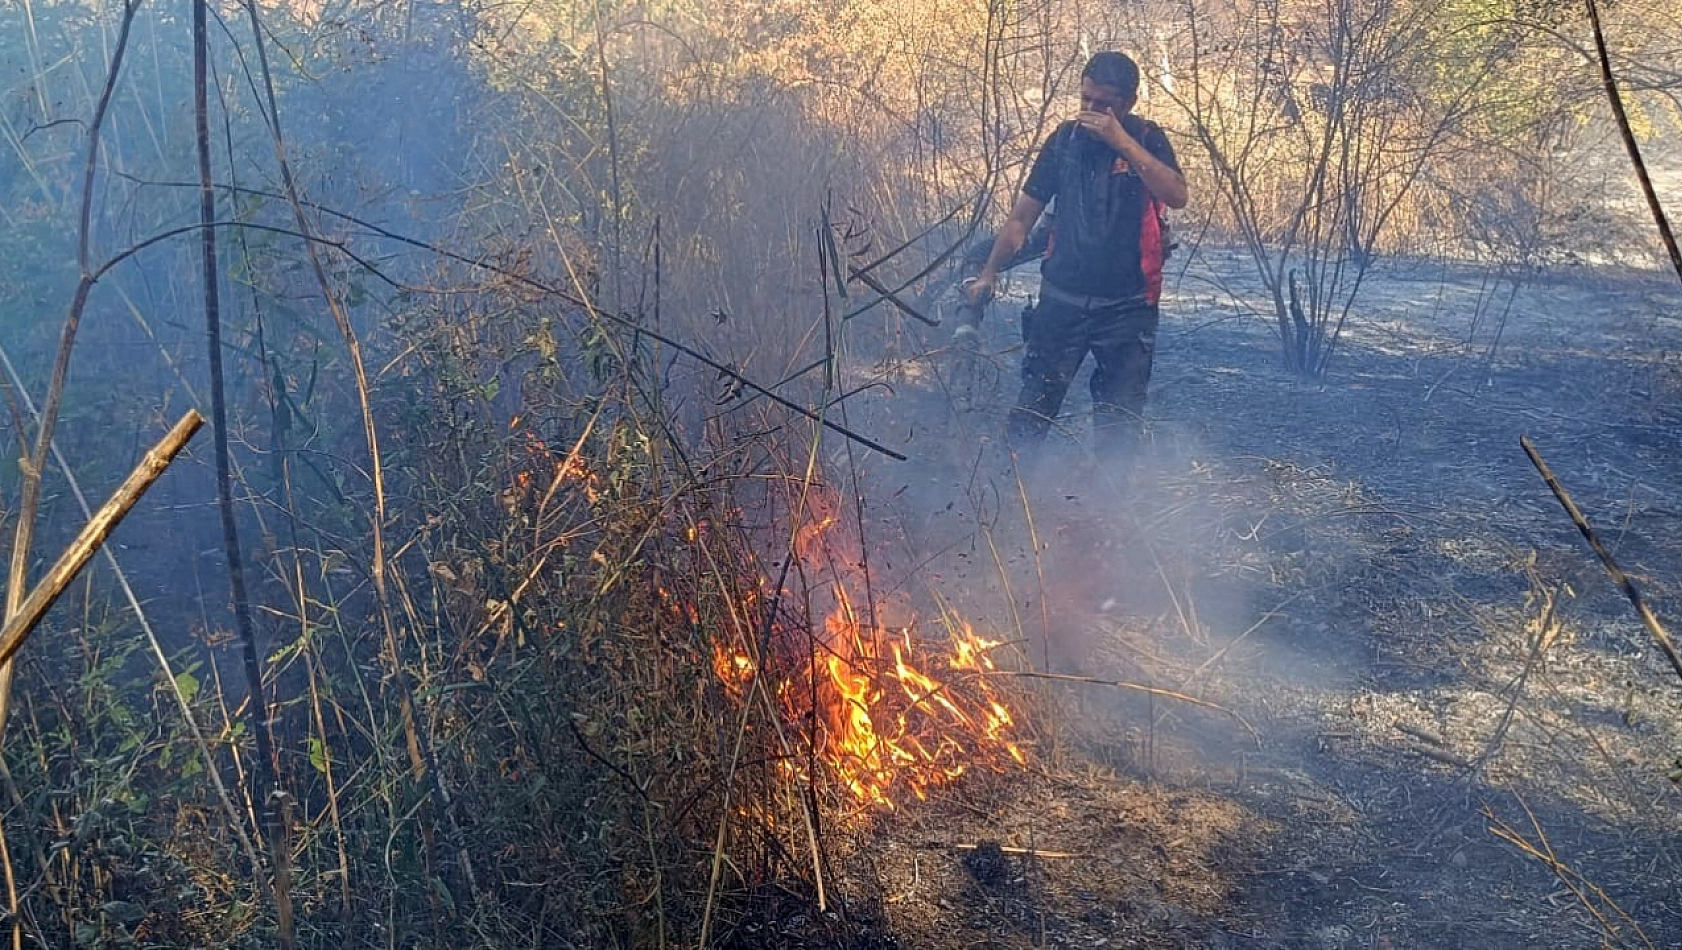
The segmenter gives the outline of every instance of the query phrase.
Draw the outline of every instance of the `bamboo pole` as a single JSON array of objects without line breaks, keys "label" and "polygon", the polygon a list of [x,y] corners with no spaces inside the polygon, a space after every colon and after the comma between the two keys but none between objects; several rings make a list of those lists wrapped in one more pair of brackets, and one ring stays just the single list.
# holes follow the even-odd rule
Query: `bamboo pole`
[{"label": "bamboo pole", "polygon": [[8,663],[49,609],[99,549],[106,539],[175,458],[205,421],[199,413],[190,409],[161,441],[148,451],[139,464],[117,490],[93,516],[55,564],[28,595],[0,632],[0,666]]}]

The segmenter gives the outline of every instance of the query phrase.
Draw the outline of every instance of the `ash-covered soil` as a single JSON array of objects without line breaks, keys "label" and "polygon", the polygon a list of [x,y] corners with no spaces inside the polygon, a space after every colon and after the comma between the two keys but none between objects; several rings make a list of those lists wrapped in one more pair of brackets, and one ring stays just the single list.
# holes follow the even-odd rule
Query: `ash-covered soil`
[{"label": "ash-covered soil", "polygon": [[[1682,293],[1668,273],[1559,270],[1496,286],[1476,267],[1385,262],[1368,280],[1325,382],[1306,382],[1283,371],[1259,286],[1239,254],[1204,248],[1175,263],[1159,345],[1148,450],[1130,472],[1088,457],[1083,372],[1065,409],[1065,428],[1039,468],[1018,479],[995,438],[1016,381],[1016,299],[994,306],[978,361],[944,351],[938,329],[852,376],[886,383],[848,421],[911,456],[910,462],[858,461],[876,583],[935,593],[992,635],[1019,641],[1024,666],[1169,691],[1201,702],[1071,679],[1021,680],[1036,759],[1027,773],[972,781],[868,823],[838,865],[884,944],[911,947],[1541,948],[1682,946],[1682,793],[1669,776],[1682,756],[1682,684],[1519,447],[1528,434],[1663,620],[1682,630]],[[828,462],[844,472],[849,456],[837,447]]]}]

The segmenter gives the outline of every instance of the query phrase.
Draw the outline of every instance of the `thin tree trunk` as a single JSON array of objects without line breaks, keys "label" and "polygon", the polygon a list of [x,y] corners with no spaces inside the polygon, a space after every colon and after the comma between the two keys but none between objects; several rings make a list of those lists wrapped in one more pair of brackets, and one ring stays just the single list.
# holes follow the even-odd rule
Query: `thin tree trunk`
[{"label": "thin tree trunk", "polygon": [[[211,174],[207,92],[208,62],[207,0],[193,0],[194,113],[200,193],[201,244],[217,495],[229,582],[249,693],[247,708],[257,753],[251,770],[250,797],[258,811],[270,851],[279,944],[289,950],[296,944],[290,895],[287,846],[275,802],[280,794],[267,700],[232,496],[219,303],[219,271],[217,260],[215,187]],[[253,867],[253,875],[262,876],[263,869]]]}]

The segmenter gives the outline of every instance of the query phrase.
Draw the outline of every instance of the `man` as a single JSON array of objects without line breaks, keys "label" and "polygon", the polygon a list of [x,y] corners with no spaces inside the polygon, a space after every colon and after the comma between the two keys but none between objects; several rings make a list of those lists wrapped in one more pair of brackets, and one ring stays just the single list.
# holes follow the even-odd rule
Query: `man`
[{"label": "man", "polygon": [[1052,199],[1058,208],[1043,266],[1039,301],[1025,320],[1022,386],[1006,427],[1010,444],[1019,455],[1031,456],[1040,445],[1088,351],[1097,362],[1090,384],[1094,407],[1094,446],[1102,456],[1126,455],[1138,442],[1154,350],[1165,243],[1161,209],[1185,207],[1189,193],[1169,141],[1158,126],[1132,114],[1139,85],[1139,67],[1123,53],[1108,51],[1094,55],[1081,73],[1081,111],[1047,138],[981,272],[969,286],[968,299],[978,307],[991,298],[999,272],[1016,254]]}]

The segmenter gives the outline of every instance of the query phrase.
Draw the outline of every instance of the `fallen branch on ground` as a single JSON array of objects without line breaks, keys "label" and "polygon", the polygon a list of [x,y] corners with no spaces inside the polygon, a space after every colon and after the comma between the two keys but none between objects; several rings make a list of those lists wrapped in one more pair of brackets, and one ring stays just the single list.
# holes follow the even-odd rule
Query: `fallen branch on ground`
[{"label": "fallen branch on ground", "polygon": [[1055,859],[1071,859],[1090,858],[1094,855],[1081,853],[1054,851],[993,844],[967,843],[945,843],[934,841],[925,842],[925,847],[934,848],[947,848],[964,852],[973,852],[984,848],[995,849],[1003,854]]},{"label": "fallen branch on ground", "polygon": [[1087,676],[1030,671],[996,670],[982,674],[990,676],[1013,676],[1046,680],[1107,686],[1175,700],[1195,706],[1220,712],[1232,718],[1245,728],[1259,747],[1261,743],[1258,732],[1240,715],[1221,705],[1172,690],[1124,681],[1109,680]]},{"label": "fallen branch on ground", "polygon": [[1682,656],[1672,639],[1648,606],[1631,579],[1627,576],[1597,535],[1562,484],[1558,481],[1527,436],[1521,436],[1520,444],[1580,532],[1585,538],[1659,644],[1678,676],[1682,678]]}]

